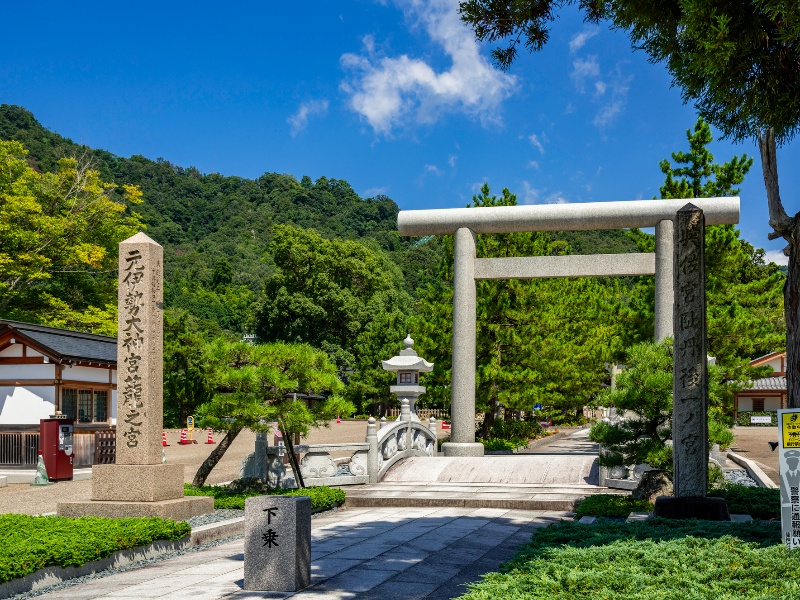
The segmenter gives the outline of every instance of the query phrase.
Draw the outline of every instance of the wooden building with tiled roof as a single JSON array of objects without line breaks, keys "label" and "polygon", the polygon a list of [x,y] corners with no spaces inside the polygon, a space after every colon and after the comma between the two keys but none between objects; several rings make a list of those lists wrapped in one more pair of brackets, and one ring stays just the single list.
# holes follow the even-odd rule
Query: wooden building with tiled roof
[{"label": "wooden building with tiled roof", "polygon": [[48,417],[58,411],[74,420],[76,425],[112,425],[115,421],[116,370],[117,352],[116,338],[0,319],[0,425],[38,425],[40,419]]},{"label": "wooden building with tiled roof", "polygon": [[786,352],[774,352],[753,360],[749,364],[754,367],[765,366],[771,366],[774,372],[769,376],[751,381],[749,387],[734,394],[734,420],[738,417],[739,413],[757,412],[776,412],[780,409],[787,408],[786,359]]}]

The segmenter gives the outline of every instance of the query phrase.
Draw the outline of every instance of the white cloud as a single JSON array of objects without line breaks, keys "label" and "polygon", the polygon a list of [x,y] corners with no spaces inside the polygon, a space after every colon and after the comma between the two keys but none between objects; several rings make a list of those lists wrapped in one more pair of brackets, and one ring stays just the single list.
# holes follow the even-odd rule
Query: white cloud
[{"label": "white cloud", "polygon": [[541,195],[541,190],[533,187],[527,180],[522,180],[522,204],[536,204],[540,203]]},{"label": "white cloud", "polygon": [[585,58],[577,57],[573,60],[572,78],[577,90],[582,94],[587,94],[587,83],[593,90],[594,101],[601,102],[592,122],[599,129],[606,129],[624,109],[627,103],[629,87],[632,76],[624,74],[622,68],[623,62],[618,63],[612,73],[608,73],[604,77],[599,63],[596,56],[592,55]]},{"label": "white cloud", "polygon": [[361,196],[364,198],[373,198],[380,195],[386,195],[389,189],[385,187],[374,187],[372,188],[365,189]]},{"label": "white cloud", "polygon": [[458,157],[455,155],[449,155],[448,160],[448,164],[449,164],[451,168],[455,168],[457,159]]},{"label": "white cloud", "polygon": [[307,102],[302,103],[296,113],[288,118],[287,121],[291,128],[291,135],[295,136],[307,126],[309,118],[313,116],[321,116],[327,113],[329,104],[327,100],[312,100]]},{"label": "white cloud", "polygon": [[571,202],[565,197],[561,191],[550,193],[538,188],[533,187],[527,180],[522,180],[522,204],[565,204]]},{"label": "white cloud", "polygon": [[528,138],[531,144],[543,155],[545,151],[542,141],[548,141],[546,137],[543,133],[542,135],[542,140],[533,132]]},{"label": "white cloud", "polygon": [[630,82],[633,76],[624,75],[619,64],[618,64],[610,79],[609,84],[611,91],[605,104],[600,109],[593,120],[593,124],[599,128],[603,129],[610,125],[614,120],[622,111],[627,103]]},{"label": "white cloud", "polygon": [[597,29],[587,29],[572,37],[569,42],[570,53],[574,53],[585,45],[587,41],[598,34],[599,30]]},{"label": "white cloud", "polygon": [[541,167],[540,166],[539,162],[535,160],[531,160],[527,162],[526,168],[532,168],[537,170]]},{"label": "white cloud", "polygon": [[769,250],[765,252],[765,263],[773,262],[779,265],[788,265],[788,257],[784,255],[783,250]]},{"label": "white cloud", "polygon": [[440,176],[443,174],[441,170],[437,166],[430,164],[426,164],[424,168],[425,172],[427,173],[431,173],[435,175]]},{"label": "white cloud", "polygon": [[590,79],[599,78],[600,74],[600,67],[596,56],[592,55],[584,59],[578,58],[573,61],[573,69],[571,75],[577,89],[582,93],[584,92],[586,79]]},{"label": "white cloud", "polygon": [[424,60],[403,54],[397,57],[383,56],[377,52],[374,37],[364,37],[364,54],[347,53],[340,58],[344,69],[351,73],[351,78],[342,84],[341,89],[349,96],[349,106],[366,120],[376,133],[390,134],[393,129],[412,123],[433,123],[445,112],[459,112],[479,117],[484,125],[500,122],[499,111],[501,104],[512,92],[516,84],[516,77],[497,71],[481,54],[473,33],[459,20],[457,0],[394,0],[395,4],[404,12],[407,21],[424,31],[433,43],[440,46],[451,62],[450,69],[438,72]]},{"label": "white cloud", "polygon": [[600,96],[604,95],[608,87],[606,83],[602,81],[599,80],[595,82],[595,91],[598,96]]}]

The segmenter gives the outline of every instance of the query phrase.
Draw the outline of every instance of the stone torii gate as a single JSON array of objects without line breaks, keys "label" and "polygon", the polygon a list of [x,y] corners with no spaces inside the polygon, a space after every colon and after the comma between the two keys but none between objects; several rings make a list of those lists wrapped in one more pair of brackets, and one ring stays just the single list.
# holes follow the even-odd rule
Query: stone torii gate
[{"label": "stone torii gate", "polygon": [[[489,279],[655,275],[656,291],[655,318],[655,339],[660,340],[673,336],[674,275],[674,223],[677,212],[689,202],[702,210],[707,225],[734,224],[739,220],[739,197],[729,198],[629,201],[574,204],[488,207],[402,211],[398,214],[398,229],[401,236],[455,235],[454,273],[453,350],[451,392],[452,422],[451,442],[443,444],[444,456],[483,456],[483,445],[475,442],[474,416],[476,380],[476,281]],[[476,234],[641,228],[656,227],[656,253],[589,255],[480,259],[476,257]]]}]

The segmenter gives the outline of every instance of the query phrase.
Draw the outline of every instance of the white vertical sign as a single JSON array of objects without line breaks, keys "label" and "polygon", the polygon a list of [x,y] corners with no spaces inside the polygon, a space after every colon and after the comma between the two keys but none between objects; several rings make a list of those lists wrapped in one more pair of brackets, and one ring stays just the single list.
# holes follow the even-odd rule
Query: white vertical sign
[{"label": "white vertical sign", "polygon": [[788,548],[795,548],[800,547],[800,409],[786,409],[778,411],[778,424],[780,456],[779,460],[782,538]]}]

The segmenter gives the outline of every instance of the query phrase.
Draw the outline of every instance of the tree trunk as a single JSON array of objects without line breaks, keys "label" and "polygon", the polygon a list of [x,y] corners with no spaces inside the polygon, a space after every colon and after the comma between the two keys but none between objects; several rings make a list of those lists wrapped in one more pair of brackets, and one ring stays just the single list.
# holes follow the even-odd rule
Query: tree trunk
[{"label": "tree trunk", "polygon": [[757,135],[769,210],[769,224],[775,231],[769,235],[770,239],[783,238],[789,243],[785,251],[789,258],[787,278],[784,288],[784,308],[787,331],[786,346],[787,407],[792,408],[800,408],[800,266],[798,250],[800,239],[800,229],[797,215],[791,219],[785,211],[779,192],[776,146],[773,130],[768,128]]},{"label": "tree trunk", "polygon": [[285,425],[280,418],[277,422],[284,440],[287,451],[289,454],[289,462],[298,485],[301,489],[306,487],[298,464],[296,455],[295,455],[293,442],[291,438],[291,434],[287,431]]},{"label": "tree trunk", "polygon": [[229,430],[199,468],[192,482],[192,487],[199,487],[203,486],[208,476],[213,469],[223,456],[237,436],[241,429]]},{"label": "tree trunk", "polygon": [[798,252],[800,237],[800,225],[795,218],[792,230],[792,240],[789,245],[789,258],[787,278],[784,288],[784,306],[787,333],[786,348],[787,408],[800,408],[800,256]]}]

